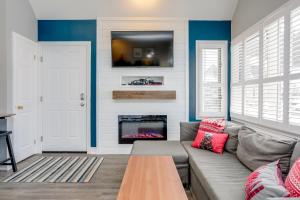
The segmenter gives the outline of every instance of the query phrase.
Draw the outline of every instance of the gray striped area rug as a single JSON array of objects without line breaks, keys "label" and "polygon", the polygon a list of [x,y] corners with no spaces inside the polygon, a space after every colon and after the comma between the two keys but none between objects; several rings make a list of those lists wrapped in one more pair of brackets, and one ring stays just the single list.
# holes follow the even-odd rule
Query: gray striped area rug
[{"label": "gray striped area rug", "polygon": [[20,182],[29,183],[33,182],[38,183],[85,183],[89,182],[100,165],[103,161],[103,157],[97,157],[93,156],[89,157],[85,156],[71,157],[54,157],[46,156],[38,159],[31,164],[27,167],[15,173],[9,177],[2,182]]}]

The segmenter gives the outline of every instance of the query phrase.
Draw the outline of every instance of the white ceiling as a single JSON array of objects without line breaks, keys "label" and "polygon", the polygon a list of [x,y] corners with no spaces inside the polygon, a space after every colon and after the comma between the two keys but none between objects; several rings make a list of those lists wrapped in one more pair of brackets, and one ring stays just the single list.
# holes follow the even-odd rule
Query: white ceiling
[{"label": "white ceiling", "polygon": [[170,17],[205,20],[231,20],[235,10],[238,0],[29,0],[36,15],[37,19],[94,19],[98,17]]}]

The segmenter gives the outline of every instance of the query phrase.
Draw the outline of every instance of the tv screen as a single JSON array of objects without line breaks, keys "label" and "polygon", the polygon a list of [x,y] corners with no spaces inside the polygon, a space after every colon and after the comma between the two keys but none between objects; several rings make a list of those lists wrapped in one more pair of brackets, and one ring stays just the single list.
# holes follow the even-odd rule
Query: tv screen
[{"label": "tv screen", "polygon": [[112,31],[111,33],[112,65],[114,67],[173,67],[173,45],[174,31]]}]

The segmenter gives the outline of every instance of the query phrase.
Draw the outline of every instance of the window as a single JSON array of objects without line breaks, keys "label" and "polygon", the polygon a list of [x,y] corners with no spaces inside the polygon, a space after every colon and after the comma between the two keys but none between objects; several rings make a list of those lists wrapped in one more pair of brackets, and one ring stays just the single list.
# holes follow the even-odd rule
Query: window
[{"label": "window", "polygon": [[283,75],[284,57],[284,17],[281,17],[281,18],[275,21],[269,25],[264,28],[264,36],[263,41],[264,39],[263,54],[263,78],[268,78],[272,77],[281,76]]},{"label": "window", "polygon": [[299,7],[291,12],[290,37],[290,73],[293,74],[300,73],[300,7]]},{"label": "window", "polygon": [[197,105],[197,118],[208,117],[225,117],[227,112],[226,111],[226,88],[227,82],[226,78],[227,58],[227,42],[223,41],[197,41]]},{"label": "window", "polygon": [[254,117],[258,117],[258,113],[259,106],[258,108],[259,98],[259,89],[258,84],[253,84],[255,85],[249,85],[245,86],[245,95],[244,93],[245,98],[244,105],[244,114],[247,116]]},{"label": "window", "polygon": [[292,79],[289,83],[289,121],[290,125],[300,126],[300,7],[297,8],[291,11],[290,37],[290,75],[291,73],[290,79]]},{"label": "window", "polygon": [[284,6],[274,13],[233,40],[232,45],[231,96],[231,106],[230,112],[233,119],[240,120],[274,128],[285,131],[299,134],[300,120],[300,2],[296,0],[291,0]]},{"label": "window", "polygon": [[[257,82],[259,78],[259,72],[260,56],[259,51],[260,53],[260,36],[259,32],[257,32],[246,38],[244,42],[245,44],[245,53],[244,78],[245,82],[244,97],[244,115],[250,117],[258,118],[259,112],[259,86],[258,84],[253,84],[253,79],[256,83]],[[248,81],[252,81],[251,83],[247,82]]]},{"label": "window", "polygon": [[238,83],[242,80],[242,76],[243,60],[243,43],[238,43],[237,45],[233,46],[232,51],[232,73],[231,80],[232,78],[232,83]]},{"label": "window", "polygon": [[245,80],[254,80],[259,78],[259,33],[256,33],[246,39],[245,44],[245,67],[244,74]]},{"label": "window", "polygon": [[299,126],[300,124],[300,79],[298,80],[294,80],[290,81],[289,88],[290,93],[289,98],[289,120],[290,124],[293,125]]},{"label": "window", "polygon": [[243,112],[243,88],[242,84],[243,78],[244,56],[244,44],[243,42],[239,42],[239,43],[233,46],[232,49],[232,57],[231,78],[231,83],[232,81],[231,90],[231,113],[233,113],[241,115]]},{"label": "window", "polygon": [[[284,17],[281,17],[268,24],[263,28],[264,35],[263,36],[263,84],[262,88],[263,92],[262,101],[262,119],[277,122],[283,122],[283,98],[284,62],[284,25]],[[276,80],[272,79],[273,77],[277,77]]]},{"label": "window", "polygon": [[264,83],[263,86],[263,108],[262,115],[263,119],[274,121],[282,122],[283,118],[283,82],[274,82],[270,83]]},{"label": "window", "polygon": [[242,86],[232,86],[231,91],[231,112],[234,113],[238,114],[242,114],[243,110],[242,111],[243,107],[242,108],[243,104],[242,94],[241,96],[243,89],[242,91]]}]

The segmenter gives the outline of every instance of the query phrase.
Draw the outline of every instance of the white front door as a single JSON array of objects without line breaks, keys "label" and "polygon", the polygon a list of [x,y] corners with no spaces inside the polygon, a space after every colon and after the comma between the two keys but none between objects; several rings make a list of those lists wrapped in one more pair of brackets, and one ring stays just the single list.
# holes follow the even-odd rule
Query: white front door
[{"label": "white front door", "polygon": [[87,84],[87,70],[90,65],[90,47],[89,43],[79,42],[66,42],[62,43],[56,42],[51,43],[41,43],[42,61],[42,116],[42,133],[43,136],[42,151],[87,151],[87,102]]},{"label": "white front door", "polygon": [[13,125],[13,144],[15,152],[16,161],[18,162],[34,154],[35,152],[35,148],[37,128],[37,43],[34,42],[18,34],[13,33],[13,51],[12,55],[13,63],[13,101],[14,107],[13,109],[16,114],[14,118]]}]

